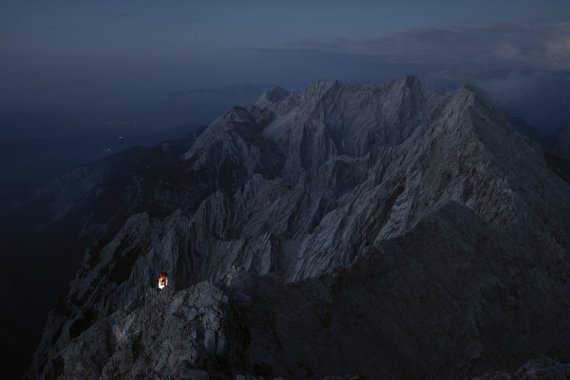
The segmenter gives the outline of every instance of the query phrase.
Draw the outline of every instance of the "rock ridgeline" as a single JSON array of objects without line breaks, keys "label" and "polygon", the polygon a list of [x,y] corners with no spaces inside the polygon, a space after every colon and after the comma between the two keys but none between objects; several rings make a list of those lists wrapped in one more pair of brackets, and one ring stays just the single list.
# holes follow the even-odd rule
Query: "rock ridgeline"
[{"label": "rock ridgeline", "polygon": [[[541,151],[509,124],[501,111],[488,102],[480,90],[467,86],[442,96],[426,91],[416,76],[378,86],[345,84],[335,81],[316,81],[301,94],[288,94],[284,89],[274,89],[247,108],[236,107],[212,123],[173,164],[182,179],[175,187],[177,209],[166,216],[145,212],[132,215],[115,235],[90,250],[64,298],[51,313],[29,375],[38,378],[230,378],[237,375],[288,378],[360,375],[372,378],[450,378],[479,376],[504,370],[511,371],[542,354],[570,359],[570,186],[550,170]],[[154,289],[158,272],[170,273],[168,291]]]}]

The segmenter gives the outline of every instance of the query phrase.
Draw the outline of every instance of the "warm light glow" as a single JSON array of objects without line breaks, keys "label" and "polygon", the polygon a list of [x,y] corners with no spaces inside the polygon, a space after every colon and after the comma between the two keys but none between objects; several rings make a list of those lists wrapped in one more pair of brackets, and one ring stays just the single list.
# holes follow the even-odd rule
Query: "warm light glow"
[{"label": "warm light glow", "polygon": [[158,287],[159,289],[163,289],[164,287],[168,286],[168,274],[166,273],[161,273],[158,278]]}]

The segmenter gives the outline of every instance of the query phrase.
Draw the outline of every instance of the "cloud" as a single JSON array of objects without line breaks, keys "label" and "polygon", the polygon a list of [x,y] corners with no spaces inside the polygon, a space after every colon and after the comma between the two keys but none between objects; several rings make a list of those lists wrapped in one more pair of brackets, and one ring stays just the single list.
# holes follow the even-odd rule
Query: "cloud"
[{"label": "cloud", "polygon": [[401,32],[382,37],[354,39],[332,39],[324,41],[308,40],[285,45],[280,48],[262,49],[251,49],[259,54],[285,56],[289,55],[310,57],[318,55],[333,55],[341,57],[352,57],[360,59],[375,59],[391,62],[443,64],[454,66],[464,65],[482,67],[509,67],[519,69],[549,70],[560,71],[570,70],[570,23],[529,22],[514,24],[498,24],[473,28],[423,28]]},{"label": "cloud", "polygon": [[484,89],[500,104],[511,112],[544,129],[553,128],[568,122],[570,116],[570,23],[550,22],[528,22],[519,24],[507,23],[468,28],[426,28],[410,30],[381,37],[353,39],[340,38],[324,40],[307,40],[269,48],[249,49],[261,60],[272,60],[281,64],[298,65],[303,62],[308,69],[318,64],[320,71],[332,79],[345,79],[356,75],[358,79],[381,79],[378,73],[391,77],[405,76],[404,70],[420,75],[427,86],[440,91],[450,90],[467,83],[474,84]]}]

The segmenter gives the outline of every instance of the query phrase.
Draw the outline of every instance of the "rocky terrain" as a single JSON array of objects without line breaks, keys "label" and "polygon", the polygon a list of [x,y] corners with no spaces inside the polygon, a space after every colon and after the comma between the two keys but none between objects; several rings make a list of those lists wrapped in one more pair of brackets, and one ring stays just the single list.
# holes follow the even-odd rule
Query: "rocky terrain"
[{"label": "rocky terrain", "polygon": [[[478,89],[467,86],[441,96],[426,91],[416,76],[378,86],[322,81],[311,84],[302,94],[291,94],[280,88],[267,92],[254,106],[233,108],[207,127],[185,151],[176,152],[151,176],[140,175],[136,186],[122,192],[116,220],[118,233],[99,233],[99,242],[87,252],[82,267],[49,318],[29,375],[33,378],[157,378],[228,378],[249,376],[296,378],[338,376],[364,376],[370,378],[451,378],[509,376],[530,360],[546,355],[563,367],[570,357],[570,185],[548,163],[538,144],[521,134]],[[163,271],[170,273],[168,288],[156,290],[156,277]],[[91,231],[103,231],[90,222]]]},{"label": "rocky terrain", "polygon": [[162,143],[154,148],[140,147],[132,148],[104,160],[80,167],[61,175],[41,181],[23,190],[19,188],[0,196],[0,238],[3,244],[0,266],[6,273],[1,280],[12,285],[4,287],[0,293],[0,302],[2,306],[0,332],[4,344],[0,347],[0,365],[14,369],[4,373],[7,378],[18,378],[38,343],[48,312],[52,308],[57,295],[63,290],[80,266],[85,249],[113,236],[131,214],[146,211],[156,216],[167,215],[177,209],[177,194],[171,193],[171,189],[182,187],[177,184],[182,180],[178,174],[179,168],[175,163],[178,157],[188,148],[195,137],[190,130],[188,139]]}]

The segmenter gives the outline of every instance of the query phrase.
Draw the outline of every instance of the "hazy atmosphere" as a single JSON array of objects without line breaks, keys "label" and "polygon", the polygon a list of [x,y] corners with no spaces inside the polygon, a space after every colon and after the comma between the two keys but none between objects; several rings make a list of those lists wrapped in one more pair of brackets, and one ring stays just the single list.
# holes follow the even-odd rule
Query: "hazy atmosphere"
[{"label": "hazy atmosphere", "polygon": [[[199,89],[212,89],[233,85],[278,85],[295,90],[316,79],[377,82],[413,73],[435,88],[447,89],[466,82],[477,84],[493,93],[502,102],[522,114],[531,122],[549,127],[569,117],[569,112],[553,116],[546,110],[528,109],[528,104],[538,102],[556,110],[568,107],[570,99],[568,88],[570,64],[570,3],[566,1],[435,1],[207,1],[120,1],[116,2],[60,1],[3,1],[0,5],[0,109],[4,111],[53,111],[98,110],[100,118],[114,112],[132,118],[139,109],[158,106],[160,94]],[[194,120],[189,112],[186,122]]]},{"label": "hazy atmosphere", "polygon": [[501,0],[326,0],[116,0],[0,0],[0,377],[8,379],[329,379],[458,379],[570,378],[570,0]]}]

